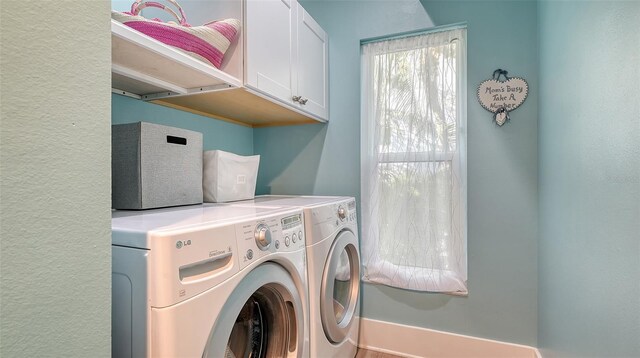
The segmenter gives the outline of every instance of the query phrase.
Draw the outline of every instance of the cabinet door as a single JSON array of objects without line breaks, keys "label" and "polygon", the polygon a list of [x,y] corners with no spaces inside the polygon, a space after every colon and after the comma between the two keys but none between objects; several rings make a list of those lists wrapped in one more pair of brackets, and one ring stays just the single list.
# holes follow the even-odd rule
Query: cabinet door
[{"label": "cabinet door", "polygon": [[296,49],[296,35],[295,31],[297,3],[293,0],[246,0],[245,8],[246,40],[245,75],[246,86],[287,103],[292,104],[293,87],[296,83],[295,74],[291,69],[295,68],[294,57]]},{"label": "cabinet door", "polygon": [[297,107],[323,119],[328,119],[328,37],[326,33],[304,9],[302,6],[298,6],[298,17],[297,22],[298,40],[297,57],[296,61],[297,65],[297,85],[294,94],[302,97],[302,101],[306,100],[305,104],[301,104]]}]

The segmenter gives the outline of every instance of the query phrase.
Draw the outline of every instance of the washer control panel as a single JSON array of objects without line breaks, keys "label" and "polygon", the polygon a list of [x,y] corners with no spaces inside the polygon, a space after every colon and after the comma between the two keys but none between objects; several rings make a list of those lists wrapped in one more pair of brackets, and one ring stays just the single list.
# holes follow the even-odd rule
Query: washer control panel
[{"label": "washer control panel", "polygon": [[299,210],[292,210],[284,214],[274,215],[265,217],[258,220],[253,220],[241,223],[236,225],[236,232],[239,255],[239,263],[241,269],[249,265],[256,260],[268,255],[274,254],[278,252],[290,252],[305,249],[304,224],[303,213]]}]

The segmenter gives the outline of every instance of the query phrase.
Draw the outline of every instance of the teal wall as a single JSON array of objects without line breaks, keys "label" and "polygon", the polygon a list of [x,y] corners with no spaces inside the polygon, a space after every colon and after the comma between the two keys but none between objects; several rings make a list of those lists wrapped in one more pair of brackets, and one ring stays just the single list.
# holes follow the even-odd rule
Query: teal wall
[{"label": "teal wall", "polygon": [[124,96],[112,94],[111,98],[112,104],[112,124],[119,124],[143,121],[192,130],[203,133],[203,150],[209,150],[220,149],[242,155],[253,155],[253,129],[251,128],[182,111],[150,103]]},{"label": "teal wall", "polygon": [[539,4],[540,74],[539,168],[540,214],[539,268],[539,345],[545,357],[564,356],[589,357],[640,357],[640,25],[640,1],[583,2],[543,2]]},{"label": "teal wall", "polygon": [[[330,124],[255,129],[254,150],[263,156],[258,183],[258,193],[323,194],[360,196],[360,68],[359,39],[463,21],[468,23],[468,137],[469,297],[411,292],[382,286],[364,285],[361,311],[364,317],[513,342],[535,345],[537,340],[537,93],[537,6],[535,1],[448,1],[315,1],[304,1],[303,5],[328,33],[330,38]],[[501,128],[493,124],[489,113],[480,107],[474,95],[478,84],[489,77],[496,68],[503,68],[528,80],[532,91],[525,103],[512,114],[512,121]]]}]

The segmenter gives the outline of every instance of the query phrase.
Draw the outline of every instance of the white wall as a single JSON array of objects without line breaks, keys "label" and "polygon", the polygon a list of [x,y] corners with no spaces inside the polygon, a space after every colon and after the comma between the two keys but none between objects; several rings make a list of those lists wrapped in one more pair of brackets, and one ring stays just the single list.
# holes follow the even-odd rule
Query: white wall
[{"label": "white wall", "polygon": [[109,1],[21,1],[3,0],[0,4],[0,175],[0,300],[0,357],[110,357],[111,250],[110,245],[110,58]]}]

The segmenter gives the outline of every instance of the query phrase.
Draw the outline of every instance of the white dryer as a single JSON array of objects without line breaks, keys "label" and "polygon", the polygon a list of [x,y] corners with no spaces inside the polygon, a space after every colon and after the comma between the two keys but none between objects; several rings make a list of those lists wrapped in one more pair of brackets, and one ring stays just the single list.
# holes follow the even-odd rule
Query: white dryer
[{"label": "white dryer", "polygon": [[242,201],[231,204],[237,207],[250,207],[287,206],[300,208],[304,211],[307,252],[307,267],[309,282],[310,341],[310,357],[354,357],[357,352],[359,325],[360,261],[356,204],[354,197],[286,196],[258,196],[252,200]]},{"label": "white dryer", "polygon": [[[308,357],[308,313],[307,280],[305,266],[305,235],[299,235],[304,229],[303,215],[300,209],[238,208],[226,206],[203,205],[145,211],[114,211],[112,220],[113,250],[112,356],[120,357]],[[298,235],[296,242],[285,240],[294,234]]]}]

